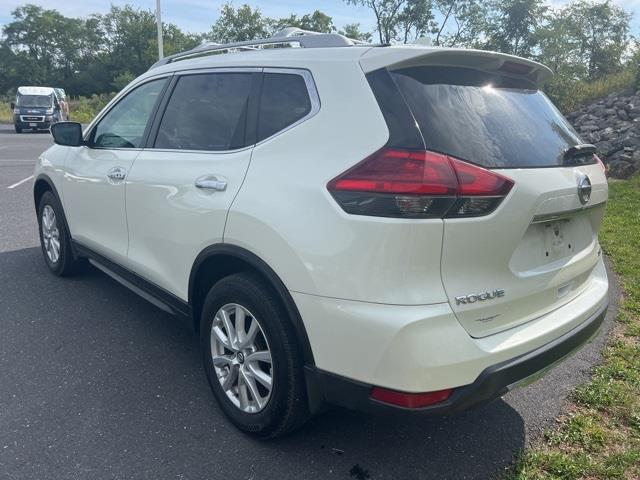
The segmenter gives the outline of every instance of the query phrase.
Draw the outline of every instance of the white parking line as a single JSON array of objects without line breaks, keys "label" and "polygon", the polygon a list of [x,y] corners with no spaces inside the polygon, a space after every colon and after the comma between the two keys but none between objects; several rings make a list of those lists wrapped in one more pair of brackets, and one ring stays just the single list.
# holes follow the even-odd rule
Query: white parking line
[{"label": "white parking line", "polygon": [[33,179],[33,175],[30,176],[12,185],[8,186],[8,189],[13,189],[32,179]]}]

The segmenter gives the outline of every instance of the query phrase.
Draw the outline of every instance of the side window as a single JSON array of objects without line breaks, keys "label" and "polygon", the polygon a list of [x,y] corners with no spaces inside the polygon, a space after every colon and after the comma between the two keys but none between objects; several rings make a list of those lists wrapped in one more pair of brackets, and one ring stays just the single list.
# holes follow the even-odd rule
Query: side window
[{"label": "side window", "polygon": [[169,100],[158,129],[154,147],[160,149],[175,149],[217,151],[230,150],[246,146],[246,129],[247,113],[252,80],[252,73],[209,73],[188,75],[180,77]]},{"label": "side window", "polygon": [[293,124],[307,115],[311,110],[311,103],[305,81],[301,75],[284,73],[265,73],[264,78],[260,103],[258,130],[258,141],[265,139]]},{"label": "side window", "polygon": [[145,129],[154,106],[160,95],[164,85],[167,80],[164,78],[148,82],[136,88],[119,101],[100,121],[94,131],[92,146],[102,148],[140,148]]}]

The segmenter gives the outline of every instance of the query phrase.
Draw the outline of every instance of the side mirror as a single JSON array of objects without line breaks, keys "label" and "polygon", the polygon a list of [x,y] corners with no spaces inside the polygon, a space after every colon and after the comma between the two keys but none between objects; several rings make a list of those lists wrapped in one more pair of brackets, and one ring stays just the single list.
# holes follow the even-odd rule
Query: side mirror
[{"label": "side mirror", "polygon": [[10,105],[11,110],[14,110],[16,106],[14,102],[11,102]]},{"label": "side mirror", "polygon": [[83,145],[82,127],[80,123],[74,122],[59,122],[51,125],[51,132],[56,144],[63,146],[77,147]]}]

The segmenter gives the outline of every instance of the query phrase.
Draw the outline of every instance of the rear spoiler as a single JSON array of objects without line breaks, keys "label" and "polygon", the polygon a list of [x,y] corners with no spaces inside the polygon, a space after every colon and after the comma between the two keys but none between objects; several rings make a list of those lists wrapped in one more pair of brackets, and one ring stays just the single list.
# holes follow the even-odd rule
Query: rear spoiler
[{"label": "rear spoiler", "polygon": [[493,73],[501,73],[507,75],[526,79],[538,86],[543,84],[553,76],[553,72],[547,67],[539,63],[516,56],[494,52],[478,50],[415,46],[389,46],[389,47],[369,49],[360,59],[360,64],[366,73],[385,67],[391,70],[419,66],[446,66],[465,67]]}]

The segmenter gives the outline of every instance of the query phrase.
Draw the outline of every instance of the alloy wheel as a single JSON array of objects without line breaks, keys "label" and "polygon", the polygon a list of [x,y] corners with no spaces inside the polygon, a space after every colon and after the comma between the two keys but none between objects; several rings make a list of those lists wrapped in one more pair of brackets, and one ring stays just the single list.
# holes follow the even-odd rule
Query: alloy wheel
[{"label": "alloy wheel", "polygon": [[212,323],[210,335],[212,360],[216,375],[224,392],[235,406],[246,413],[258,413],[265,408],[271,396],[273,384],[273,369],[271,353],[265,334],[255,316],[246,308],[241,305],[232,303],[225,305],[218,310]]},{"label": "alloy wheel", "polygon": [[44,248],[48,258],[53,264],[57,263],[60,257],[60,232],[57,223],[56,213],[50,205],[45,205],[42,212],[41,226]]}]

